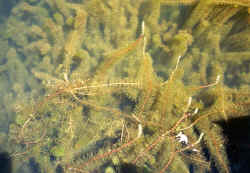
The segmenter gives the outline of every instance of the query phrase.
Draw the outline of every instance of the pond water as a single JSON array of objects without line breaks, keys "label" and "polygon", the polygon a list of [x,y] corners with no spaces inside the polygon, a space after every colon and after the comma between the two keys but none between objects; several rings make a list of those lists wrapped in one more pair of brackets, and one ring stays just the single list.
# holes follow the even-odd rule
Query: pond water
[{"label": "pond water", "polygon": [[[57,172],[161,172],[237,172],[249,172],[246,162],[249,155],[246,148],[249,147],[249,135],[242,135],[240,139],[235,137],[235,132],[241,133],[249,132],[248,123],[237,132],[237,125],[240,120],[249,121],[250,85],[250,7],[249,1],[213,0],[205,1],[191,0],[24,0],[0,1],[0,163],[0,167],[6,172],[20,173]],[[187,144],[181,144],[174,138],[181,130],[195,147]],[[240,157],[244,150],[243,160],[235,163],[234,156]]]}]

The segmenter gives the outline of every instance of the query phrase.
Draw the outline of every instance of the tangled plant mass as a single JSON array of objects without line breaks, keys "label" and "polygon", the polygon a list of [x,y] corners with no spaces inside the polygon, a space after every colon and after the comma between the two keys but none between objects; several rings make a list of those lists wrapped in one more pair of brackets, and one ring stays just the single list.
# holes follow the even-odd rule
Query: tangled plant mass
[{"label": "tangled plant mass", "polygon": [[[191,166],[194,172],[205,172],[215,170],[229,173],[231,168],[226,152],[226,144],[222,129],[216,122],[249,115],[249,37],[249,2],[242,0],[237,1],[217,0],[202,1],[194,0],[169,1],[165,0],[121,0],[103,1],[99,0],[83,1],[49,0],[19,2],[12,10],[6,25],[6,39],[10,40],[13,46],[7,52],[8,59],[2,67],[0,63],[0,72],[15,64],[18,68],[8,68],[9,78],[23,81],[9,86],[16,94],[16,116],[9,128],[9,149],[16,161],[28,164],[32,161],[36,163],[40,172],[54,172],[60,170],[64,172],[121,172],[132,167],[138,172],[191,172]],[[16,69],[22,69],[22,73],[17,73]]]}]

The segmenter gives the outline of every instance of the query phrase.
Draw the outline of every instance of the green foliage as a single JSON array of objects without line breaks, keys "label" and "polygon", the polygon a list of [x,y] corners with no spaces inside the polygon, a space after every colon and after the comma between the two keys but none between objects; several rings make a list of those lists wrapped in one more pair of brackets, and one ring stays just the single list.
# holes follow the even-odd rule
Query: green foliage
[{"label": "green foliage", "polygon": [[64,156],[66,151],[65,152],[65,148],[62,147],[64,146],[54,146],[51,150],[51,151],[53,155],[54,156],[58,158]]},{"label": "green foliage", "polygon": [[[27,106],[23,103],[17,111],[15,121],[10,126],[9,138],[13,159],[34,158],[39,164],[42,172],[55,172],[59,165],[66,172],[77,172],[105,170],[105,172],[113,172],[125,163],[136,164],[138,172],[189,172],[188,167],[192,164],[197,172],[208,172],[211,164],[223,172],[229,172],[229,165],[224,146],[226,142],[220,128],[213,122],[221,120],[225,121],[236,116],[245,116],[249,114],[249,69],[247,64],[249,60],[249,24],[245,23],[239,29],[237,24],[247,17],[246,5],[242,5],[238,8],[233,7],[225,1],[224,6],[218,5],[223,1],[208,1],[182,0],[174,2],[165,0],[153,1],[103,1],[99,0],[70,3],[63,0],[46,1],[33,5],[22,3],[14,9],[18,15],[10,18],[7,32],[9,38],[17,47],[8,50],[6,68],[0,62],[0,72],[9,70],[11,80],[26,81],[25,85],[15,85],[11,86],[15,94],[21,91],[20,98],[24,95],[27,86],[31,89],[30,97],[25,98]],[[23,11],[34,14],[34,9],[44,10],[44,5],[49,7],[45,15],[37,16],[26,21],[19,21],[26,16]],[[182,131],[188,137],[189,143],[183,146],[175,137]],[[36,20],[41,19],[42,23],[29,27],[29,20]],[[13,26],[21,26],[26,29],[17,37],[13,34],[20,31]],[[190,7],[171,7],[166,5],[193,5]],[[208,159],[202,149],[207,149],[211,155]],[[4,101],[11,102],[9,97],[4,97]],[[232,79],[237,77],[237,82],[232,83]],[[26,59],[20,59],[21,55],[26,55]],[[34,75],[29,79],[28,71]],[[37,99],[30,98],[37,98],[38,92],[42,95]],[[183,9],[188,15],[181,14]],[[171,15],[167,10],[171,9]],[[198,152],[193,151],[194,147]]]}]

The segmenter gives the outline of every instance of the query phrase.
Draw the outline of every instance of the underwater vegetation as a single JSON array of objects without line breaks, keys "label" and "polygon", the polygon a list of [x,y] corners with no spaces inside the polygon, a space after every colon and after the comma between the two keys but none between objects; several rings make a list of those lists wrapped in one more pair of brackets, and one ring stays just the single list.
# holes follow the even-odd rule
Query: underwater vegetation
[{"label": "underwater vegetation", "polygon": [[[3,50],[0,62],[0,78],[3,88],[8,88],[9,94],[1,98],[2,102],[9,103],[8,113],[14,118],[9,126],[8,135],[1,134],[1,138],[8,140],[7,145],[15,164],[14,172],[79,172],[144,172],[238,172],[244,168],[231,162],[233,156],[227,154],[227,145],[230,145],[221,124],[229,129],[232,119],[248,117],[250,110],[250,94],[249,90],[250,78],[250,5],[248,0],[209,0],[205,1],[193,0],[87,0],[23,0],[13,7],[5,24],[0,31],[2,36],[0,43]],[[239,145],[248,146],[241,141]],[[1,108],[6,107],[1,102]],[[14,82],[8,84],[7,80]]]}]

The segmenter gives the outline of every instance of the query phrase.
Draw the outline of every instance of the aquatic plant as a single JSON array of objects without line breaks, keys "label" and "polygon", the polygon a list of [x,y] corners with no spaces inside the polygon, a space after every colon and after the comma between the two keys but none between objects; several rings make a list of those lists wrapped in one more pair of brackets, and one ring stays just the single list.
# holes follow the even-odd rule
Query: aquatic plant
[{"label": "aquatic plant", "polygon": [[[122,171],[124,164],[134,164],[138,172],[178,172],[189,172],[190,164],[195,171],[204,172],[210,170],[217,169],[221,172],[230,172],[230,166],[225,150],[226,142],[221,129],[215,122],[219,120],[225,121],[236,116],[246,116],[249,112],[249,83],[247,63],[249,61],[248,42],[247,38],[249,27],[246,21],[249,15],[245,3],[236,7],[226,3],[222,6],[218,1],[176,1],[174,5],[193,5],[191,9],[180,6],[168,6],[168,1],[101,1],[97,0],[80,3],[70,3],[63,0],[43,1],[37,4],[22,3],[13,9],[13,16],[10,21],[8,32],[12,33],[15,23],[26,26],[29,22],[37,24],[29,28],[22,37],[15,37],[10,34],[9,39],[22,48],[12,48],[18,53],[26,56],[20,64],[24,64],[39,84],[36,89],[43,95],[36,100],[37,93],[32,94],[27,104],[19,104],[15,122],[10,125],[9,138],[13,158],[27,160],[27,163],[32,157],[39,164],[41,172],[54,172],[61,169],[67,172],[92,172],[101,170]],[[24,23],[16,20],[14,16],[26,19]],[[30,18],[26,14],[34,14]],[[232,81],[237,77],[237,82]],[[234,52],[230,52],[232,47]],[[234,89],[228,87],[238,87]],[[44,6],[49,7],[45,10]]]}]

